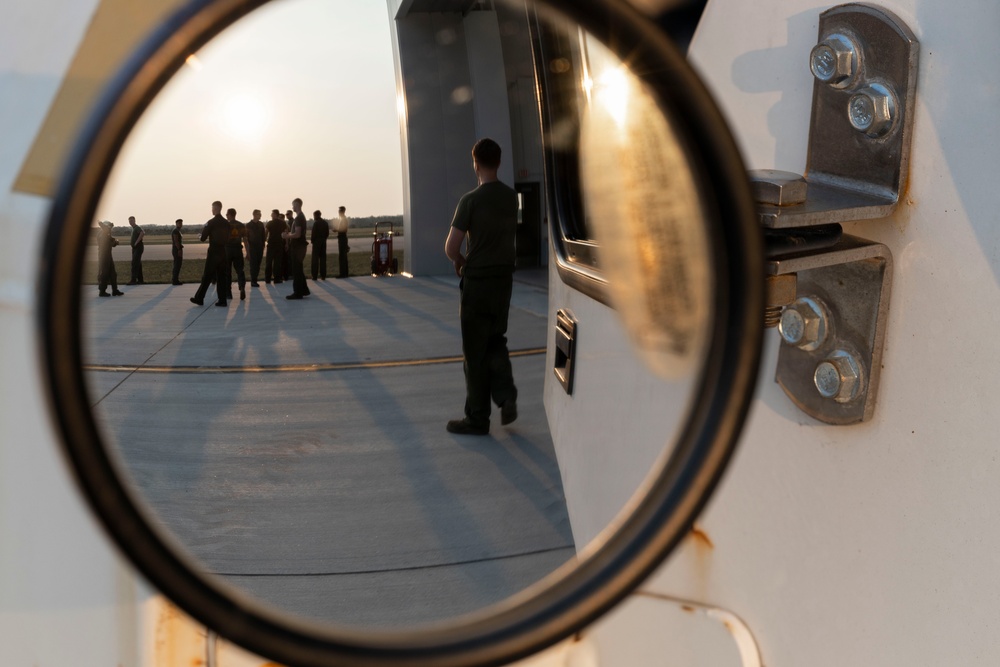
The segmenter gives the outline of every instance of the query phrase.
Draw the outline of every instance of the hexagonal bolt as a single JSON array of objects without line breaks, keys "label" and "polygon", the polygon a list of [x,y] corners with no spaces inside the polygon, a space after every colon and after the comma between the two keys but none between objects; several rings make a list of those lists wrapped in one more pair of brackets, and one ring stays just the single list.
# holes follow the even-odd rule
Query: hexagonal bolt
[{"label": "hexagonal bolt", "polygon": [[754,197],[758,203],[782,206],[798,205],[806,201],[808,183],[801,175],[791,172],[772,169],[762,169],[749,171],[749,177]]},{"label": "hexagonal bolt", "polygon": [[811,50],[810,57],[810,70],[816,79],[837,88],[844,88],[850,85],[859,70],[860,62],[859,50],[853,41],[843,34],[831,34],[824,39]]},{"label": "hexagonal bolt", "polygon": [[821,396],[832,399],[840,403],[846,403],[855,399],[863,393],[863,381],[861,365],[854,355],[844,350],[837,350],[826,359],[818,364],[814,373],[814,383]]},{"label": "hexagonal bolt", "polygon": [[874,83],[863,88],[851,97],[848,103],[848,114],[851,125],[856,129],[871,137],[881,137],[891,130],[895,121],[897,104],[894,93],[883,84]]},{"label": "hexagonal bolt", "polygon": [[778,328],[784,343],[806,351],[813,351],[819,348],[827,339],[829,328],[829,319],[828,310],[821,300],[815,297],[801,297],[786,307],[782,312]]}]

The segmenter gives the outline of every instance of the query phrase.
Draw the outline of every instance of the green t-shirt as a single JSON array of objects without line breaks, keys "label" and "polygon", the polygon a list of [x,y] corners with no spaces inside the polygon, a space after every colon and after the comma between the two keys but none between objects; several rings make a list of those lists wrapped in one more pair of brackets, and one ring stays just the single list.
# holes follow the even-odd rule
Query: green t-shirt
[{"label": "green t-shirt", "polygon": [[515,240],[516,236],[518,203],[516,191],[501,182],[493,181],[482,185],[462,197],[457,206],[451,226],[467,234],[468,251],[466,257],[465,275],[471,277],[486,277],[508,275],[513,272],[516,258]]},{"label": "green t-shirt", "polygon": [[307,220],[301,212],[295,216],[291,230],[292,234],[299,230],[299,236],[291,239],[290,247],[295,247],[304,251],[308,245],[307,236]]}]

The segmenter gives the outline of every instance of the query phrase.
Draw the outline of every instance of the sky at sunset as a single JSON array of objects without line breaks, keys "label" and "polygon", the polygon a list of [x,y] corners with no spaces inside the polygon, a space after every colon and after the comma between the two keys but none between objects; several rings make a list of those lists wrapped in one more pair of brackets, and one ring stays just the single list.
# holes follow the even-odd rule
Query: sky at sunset
[{"label": "sky at sunset", "polygon": [[142,224],[169,224],[179,217],[194,225],[211,218],[210,203],[217,199],[237,209],[239,220],[249,220],[253,208],[263,209],[265,221],[273,207],[285,212],[294,197],[302,197],[307,215],[319,208],[325,217],[335,217],[337,205],[347,206],[349,216],[391,215],[403,213],[400,144],[388,11],[384,0],[279,0],[263,7],[231,27],[196,54],[167,85],[137,125],[117,161],[96,216],[123,226],[131,214]]}]

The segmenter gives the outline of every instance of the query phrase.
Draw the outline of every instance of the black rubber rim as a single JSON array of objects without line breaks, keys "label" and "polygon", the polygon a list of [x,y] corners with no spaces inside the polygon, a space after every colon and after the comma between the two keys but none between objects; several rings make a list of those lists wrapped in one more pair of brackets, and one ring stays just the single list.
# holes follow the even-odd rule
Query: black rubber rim
[{"label": "black rubber rim", "polygon": [[692,404],[674,451],[644,498],[599,548],[586,551],[575,565],[562,567],[537,586],[479,616],[444,627],[400,632],[362,632],[299,622],[265,609],[198,573],[189,560],[146,520],[142,509],[125,486],[100,437],[83,374],[79,283],[90,224],[108,175],[122,145],[143,111],[190,54],[266,0],[195,0],[163,24],[134,55],[106,91],[83,132],[60,181],[45,235],[39,278],[39,341],[51,412],[63,439],[64,450],[85,497],[118,547],[146,578],[187,613],[229,640],[269,658],[291,665],[405,665],[409,666],[498,665],[532,654],[578,631],[611,608],[647,577],[685,536],[722,475],[742,427],[756,379],[762,341],[763,251],[743,163],[723,118],[701,82],[661,31],[621,0],[550,0],[541,8],[574,21],[610,47],[644,80],[688,141],[687,151],[710,208],[708,237],[717,271],[714,318],[705,363]]}]

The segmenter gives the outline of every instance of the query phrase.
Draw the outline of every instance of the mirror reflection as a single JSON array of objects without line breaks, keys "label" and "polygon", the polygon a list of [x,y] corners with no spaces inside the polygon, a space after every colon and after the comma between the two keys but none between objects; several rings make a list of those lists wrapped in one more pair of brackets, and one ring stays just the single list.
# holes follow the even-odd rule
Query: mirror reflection
[{"label": "mirror reflection", "polygon": [[[683,417],[698,365],[689,363],[669,382],[678,400],[662,408],[647,442],[602,443],[604,450],[557,446],[544,398],[551,375],[551,306],[546,211],[553,210],[542,182],[547,156],[611,150],[607,136],[630,98],[655,117],[657,106],[623,61],[574,26],[539,17],[525,5],[464,2],[371,3],[286,0],[271,3],[243,19],[188,59],[133,130],[102,193],[82,283],[86,368],[92,405],[122,470],[155,523],[203,570],[275,609],[315,621],[378,628],[411,627],[481,610],[530,587],[593,542],[639,487]],[[496,179],[509,186],[516,224],[504,262],[516,263],[504,336],[517,395],[494,388],[489,419],[446,430],[451,420],[470,419],[463,348],[473,336],[460,318],[460,279],[445,249],[463,195]],[[619,216],[644,200],[599,184],[599,172],[562,174],[563,189],[593,188],[600,201],[575,195],[582,227],[585,208]],[[595,416],[594,433],[630,418],[627,392],[642,394],[657,379],[627,376],[580,388],[609,392],[605,414]],[[620,155],[634,142],[651,161],[681,161],[665,120],[651,146],[641,133],[621,134]],[[577,474],[579,457],[607,456],[603,480]],[[502,151],[499,166],[470,152],[481,137],[492,136]],[[696,196],[684,209],[694,223],[692,248],[705,254]],[[472,270],[475,231],[456,241]],[[692,341],[705,326],[705,316],[688,327]],[[608,98],[615,103],[598,114],[589,109]],[[701,361],[694,342],[683,353]],[[587,424],[561,425],[567,435]]]}]

